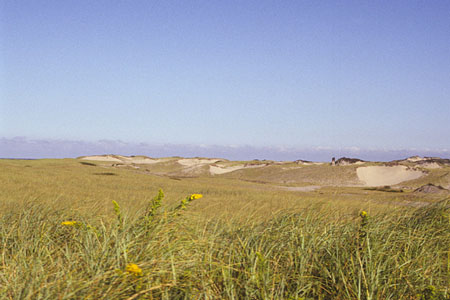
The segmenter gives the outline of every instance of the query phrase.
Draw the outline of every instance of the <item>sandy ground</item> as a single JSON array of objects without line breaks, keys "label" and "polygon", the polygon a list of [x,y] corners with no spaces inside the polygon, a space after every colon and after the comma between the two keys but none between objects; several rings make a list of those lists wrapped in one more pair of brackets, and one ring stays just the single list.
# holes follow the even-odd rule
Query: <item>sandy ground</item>
[{"label": "sandy ground", "polygon": [[188,159],[182,159],[178,160],[178,163],[184,166],[188,166],[188,167],[200,165],[211,164],[215,163],[221,160],[217,159],[202,159],[190,158]]},{"label": "sandy ground", "polygon": [[88,156],[80,158],[83,160],[101,161],[114,162],[128,164],[152,164],[160,162],[165,161],[164,159],[154,159],[146,157],[130,157],[117,155],[111,156],[113,155],[101,155],[97,156]]},{"label": "sandy ground", "polygon": [[[356,173],[360,183],[366,186],[376,186],[395,185],[400,183],[418,178],[426,174],[421,171],[409,168],[406,166],[398,165],[396,166],[361,166],[356,169]],[[269,163],[253,164],[226,165],[228,164],[219,162],[226,162],[220,159],[198,158],[182,158],[174,160],[183,166],[182,172],[192,174],[201,174],[209,168],[210,175],[218,175],[232,172],[243,169],[261,168],[270,165]],[[144,156],[137,156],[103,155],[90,156],[80,157],[80,159],[85,160],[111,162],[117,164],[116,166],[126,166],[154,164],[171,160],[166,158],[156,159]],[[288,190],[295,191],[313,191],[319,187],[313,186],[308,186],[306,187],[289,187]],[[418,167],[430,169],[441,168],[438,163],[418,163]],[[420,157],[414,157],[409,160],[420,161]],[[318,164],[322,163],[312,163],[306,162],[301,165]],[[292,169],[303,168],[298,166]],[[292,168],[282,168],[283,170]],[[365,163],[361,161],[359,164]]]},{"label": "sandy ground", "polygon": [[241,169],[245,168],[244,167],[243,165],[232,166],[228,167],[216,166],[211,165],[209,170],[212,175],[224,174],[227,173],[235,171]]},{"label": "sandy ground", "polygon": [[357,168],[357,175],[360,181],[361,181],[367,186],[377,186],[394,185],[400,183],[404,181],[412,180],[420,177],[424,175],[424,173],[420,171],[409,169],[405,166],[394,166],[390,167],[384,166],[371,166],[369,167],[361,167]]},{"label": "sandy ground", "polygon": [[405,160],[412,162],[416,162],[423,161],[424,159],[424,158],[417,156],[413,156],[408,158]]},{"label": "sandy ground", "polygon": [[107,155],[103,156],[88,156],[80,158],[80,159],[84,160],[99,161],[117,162],[122,162],[122,160],[113,156]]},{"label": "sandy ground", "polygon": [[[302,165],[306,166],[313,165],[322,165],[327,163],[321,162],[301,162],[301,161],[299,162],[295,161],[298,165]],[[286,163],[291,163],[293,162],[289,162],[289,161]]]},{"label": "sandy ground", "polygon": [[242,169],[248,169],[259,168],[264,167],[269,165],[267,164],[259,164],[257,165],[241,165],[231,166],[225,167],[227,166],[211,165],[210,168],[210,173],[213,175],[223,174],[231,172]]},{"label": "sandy ground", "polygon": [[290,191],[295,191],[308,192],[316,190],[322,187],[320,186],[308,186],[298,187],[294,187],[278,186],[279,188]]},{"label": "sandy ground", "polygon": [[431,162],[429,163],[425,163],[417,165],[419,167],[430,169],[437,169],[442,167],[437,163],[435,162]]},{"label": "sandy ground", "polygon": [[121,157],[121,158],[125,163],[144,164],[152,164],[157,163],[162,161],[163,160],[149,158],[137,157]]}]

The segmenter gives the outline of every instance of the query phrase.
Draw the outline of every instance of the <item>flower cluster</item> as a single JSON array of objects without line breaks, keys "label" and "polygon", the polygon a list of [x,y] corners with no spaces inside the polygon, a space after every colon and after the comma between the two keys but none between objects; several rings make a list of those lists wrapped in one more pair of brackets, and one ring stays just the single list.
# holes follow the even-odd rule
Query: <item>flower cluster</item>
[{"label": "flower cluster", "polygon": [[141,276],[142,274],[142,269],[137,265],[133,263],[131,263],[126,266],[126,272],[133,275],[137,276]]},{"label": "flower cluster", "polygon": [[65,221],[61,223],[61,225],[69,227],[76,227],[81,225],[82,224],[76,221]]},{"label": "flower cluster", "polygon": [[194,200],[202,198],[204,196],[201,194],[193,194],[190,196],[190,200]]}]

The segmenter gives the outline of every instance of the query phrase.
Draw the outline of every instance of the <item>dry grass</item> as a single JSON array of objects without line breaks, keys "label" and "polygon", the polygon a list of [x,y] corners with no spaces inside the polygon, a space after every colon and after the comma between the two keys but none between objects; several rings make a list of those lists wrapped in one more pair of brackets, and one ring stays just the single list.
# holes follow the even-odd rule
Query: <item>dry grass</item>
[{"label": "dry grass", "polygon": [[[448,199],[422,198],[408,191],[397,193],[353,187],[327,187],[311,193],[282,191],[274,183],[264,184],[225,176],[172,179],[168,176],[155,176],[135,169],[115,168],[99,162],[89,165],[73,159],[24,161],[0,160],[0,299],[417,299],[434,289],[435,298],[421,299],[447,299],[450,293],[450,208]],[[158,213],[148,220],[148,207],[159,187],[167,194]],[[186,210],[176,210],[180,200],[193,193],[199,193],[205,196],[189,204]],[[142,277],[127,273],[126,265],[136,263],[143,272]],[[398,204],[413,201],[429,202],[433,204],[418,208]],[[364,209],[370,218],[364,222],[358,215]],[[75,226],[65,226],[60,223],[69,220],[80,222]],[[116,201],[121,207],[115,212],[111,201]]]}]

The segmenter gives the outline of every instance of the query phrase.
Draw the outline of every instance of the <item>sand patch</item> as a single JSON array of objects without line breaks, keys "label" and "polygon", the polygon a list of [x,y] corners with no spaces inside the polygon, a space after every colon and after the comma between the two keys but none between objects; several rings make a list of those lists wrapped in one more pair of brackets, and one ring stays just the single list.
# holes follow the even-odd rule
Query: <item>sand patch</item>
[{"label": "sand patch", "polygon": [[410,162],[419,162],[424,160],[425,159],[419,156],[413,156],[406,159],[406,160]]},{"label": "sand patch", "polygon": [[165,161],[168,159],[154,159],[149,157],[143,156],[133,156],[127,157],[129,156],[115,155],[96,155],[94,156],[88,156],[82,157],[79,159],[85,160],[100,161],[111,162],[127,164],[127,165],[132,164],[153,164]]},{"label": "sand patch", "polygon": [[268,164],[247,164],[242,168],[247,169],[256,168],[260,168],[265,167],[270,165]]},{"label": "sand patch", "polygon": [[131,163],[138,164],[154,164],[159,162],[159,160],[153,159],[133,159],[132,158]]},{"label": "sand patch", "polygon": [[368,167],[361,167],[357,168],[357,175],[359,180],[363,182],[367,186],[377,186],[394,185],[406,181],[416,179],[424,175],[424,173],[420,171],[410,169],[405,166],[372,166]]},{"label": "sand patch", "polygon": [[216,166],[211,165],[209,170],[212,175],[224,174],[227,173],[242,169],[245,167],[242,165],[232,166],[228,167]]},{"label": "sand patch", "polygon": [[127,161],[131,162],[129,163],[138,164],[154,164],[164,162],[170,160],[168,159],[161,159],[145,158],[133,157]]},{"label": "sand patch", "polygon": [[178,163],[184,166],[190,167],[193,166],[199,165],[212,164],[217,162],[221,160],[217,159],[202,159],[190,158],[188,159],[182,159],[178,160]]},{"label": "sand patch", "polygon": [[116,162],[123,162],[122,160],[114,156],[110,155],[102,155],[100,156],[89,156],[81,157],[80,159],[84,160],[99,161]]},{"label": "sand patch", "polygon": [[425,162],[427,163],[422,163],[416,166],[429,169],[438,169],[442,167],[437,163],[435,162]]},{"label": "sand patch", "polygon": [[307,192],[313,191],[318,189],[322,187],[320,186],[310,186],[294,187],[278,186],[280,188],[284,190],[292,191],[296,191]]}]

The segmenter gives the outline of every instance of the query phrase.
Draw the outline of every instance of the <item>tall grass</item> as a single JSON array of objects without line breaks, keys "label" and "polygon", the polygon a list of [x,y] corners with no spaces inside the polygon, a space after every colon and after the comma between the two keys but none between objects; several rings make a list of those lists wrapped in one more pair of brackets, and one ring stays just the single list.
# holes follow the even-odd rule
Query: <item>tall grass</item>
[{"label": "tall grass", "polygon": [[[190,197],[183,199],[178,206],[164,207],[164,194],[160,193],[136,214],[125,213],[118,201],[111,209],[116,215],[115,219],[94,218],[90,215],[53,205],[30,201],[21,207],[2,214],[0,221],[0,299],[450,299],[450,203],[448,199],[417,209],[406,208],[367,216],[357,214],[337,217],[332,206],[312,206],[297,213],[280,213],[270,219],[261,221],[249,217],[246,222],[222,219],[204,220],[189,212],[191,201],[204,201]],[[140,272],[130,272],[129,264],[135,264]],[[63,221],[74,221],[63,226]]]}]

